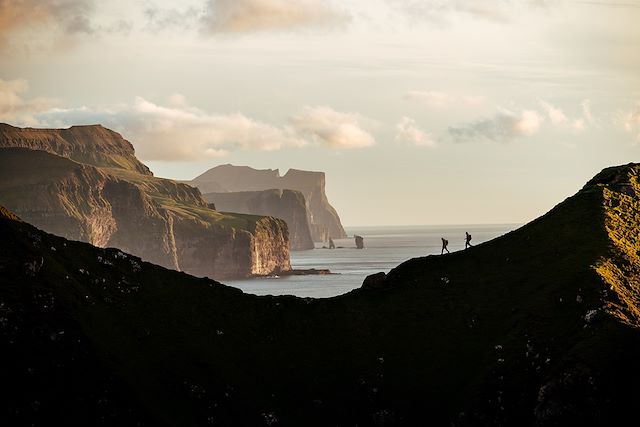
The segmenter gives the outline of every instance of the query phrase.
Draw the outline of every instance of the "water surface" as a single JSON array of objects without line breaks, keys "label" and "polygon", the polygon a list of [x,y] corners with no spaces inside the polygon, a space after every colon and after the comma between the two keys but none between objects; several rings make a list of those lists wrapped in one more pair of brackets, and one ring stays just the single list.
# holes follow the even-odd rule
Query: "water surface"
[{"label": "water surface", "polygon": [[463,250],[465,230],[473,236],[472,244],[478,244],[492,239],[517,228],[518,224],[500,224],[495,225],[416,226],[346,227],[346,232],[351,236],[356,234],[364,237],[365,249],[355,249],[355,243],[353,238],[334,240],[339,249],[331,250],[318,247],[312,250],[291,252],[291,262],[294,269],[330,269],[332,273],[340,273],[329,275],[297,276],[262,278],[234,281],[225,281],[227,285],[237,287],[248,293],[260,295],[293,295],[305,297],[329,297],[339,295],[361,286],[365,277],[381,271],[388,272],[401,263],[412,258],[441,253],[441,237],[448,239],[450,251]]}]

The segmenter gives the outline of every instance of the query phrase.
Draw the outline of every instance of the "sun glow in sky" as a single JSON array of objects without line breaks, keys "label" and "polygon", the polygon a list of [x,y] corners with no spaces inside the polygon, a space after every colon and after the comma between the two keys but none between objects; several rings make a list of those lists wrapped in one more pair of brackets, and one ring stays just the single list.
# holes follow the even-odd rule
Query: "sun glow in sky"
[{"label": "sun glow in sky", "polygon": [[0,121],[19,126],[52,127],[99,123],[118,131],[133,143],[139,157],[159,176],[186,180],[224,162],[261,168],[325,170],[328,196],[346,225],[490,223],[523,223],[541,214],[574,192],[603,167],[640,160],[640,1],[498,0],[346,0],[202,0],[178,1],[0,0]]}]

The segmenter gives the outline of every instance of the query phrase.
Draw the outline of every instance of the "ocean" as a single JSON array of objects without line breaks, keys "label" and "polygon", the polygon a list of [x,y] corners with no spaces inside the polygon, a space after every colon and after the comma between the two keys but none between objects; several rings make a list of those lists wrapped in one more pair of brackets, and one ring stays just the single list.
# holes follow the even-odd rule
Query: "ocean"
[{"label": "ocean", "polygon": [[364,237],[365,248],[361,250],[356,249],[353,237],[345,239],[335,239],[335,243],[338,248],[334,250],[324,249],[319,245],[313,250],[291,252],[292,267],[296,269],[327,269],[336,274],[258,278],[244,280],[224,281],[225,284],[239,288],[248,293],[259,295],[293,295],[303,297],[325,298],[343,294],[361,286],[365,277],[381,271],[386,273],[401,263],[412,258],[441,253],[441,237],[448,239],[450,252],[464,249],[464,239],[466,230],[472,235],[472,243],[476,245],[502,235],[519,227],[517,223],[491,225],[410,226],[345,227],[348,236],[359,235]]}]

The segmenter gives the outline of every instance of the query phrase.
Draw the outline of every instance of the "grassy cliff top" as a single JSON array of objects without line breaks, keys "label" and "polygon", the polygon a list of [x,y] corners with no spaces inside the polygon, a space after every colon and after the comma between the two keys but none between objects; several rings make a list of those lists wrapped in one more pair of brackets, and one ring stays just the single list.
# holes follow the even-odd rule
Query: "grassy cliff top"
[{"label": "grassy cliff top", "polygon": [[21,147],[45,151],[72,159],[78,162],[101,167],[110,167],[131,170],[147,175],[151,175],[150,170],[136,158],[133,146],[118,133],[99,125],[74,126],[64,129],[19,128],[0,122],[0,147]]},{"label": "grassy cliff top", "polygon": [[263,216],[223,212],[217,211],[209,208],[207,203],[197,188],[171,180],[137,173],[133,171],[114,168],[101,168],[102,171],[119,179],[134,183],[144,189],[147,194],[161,206],[181,218],[194,220],[206,225],[217,224],[230,226],[254,232],[257,223]]},{"label": "grassy cliff top", "polygon": [[127,169],[108,167],[97,167],[75,161],[71,159],[44,151],[25,148],[0,148],[0,189],[2,193],[2,202],[9,204],[15,199],[22,199],[30,186],[37,185],[43,186],[60,181],[72,182],[81,181],[91,185],[105,179],[121,180],[134,184],[159,205],[181,218],[195,221],[208,227],[213,225],[233,227],[253,232],[261,216],[219,212],[208,208],[198,189],[167,179],[159,178]]}]

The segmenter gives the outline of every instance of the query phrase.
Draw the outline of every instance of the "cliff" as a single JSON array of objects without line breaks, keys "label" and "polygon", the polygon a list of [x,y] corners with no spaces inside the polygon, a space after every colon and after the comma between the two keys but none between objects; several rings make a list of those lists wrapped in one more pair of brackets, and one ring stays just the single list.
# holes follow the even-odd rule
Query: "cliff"
[{"label": "cliff", "polygon": [[304,194],[308,204],[311,216],[310,221],[316,228],[312,230],[317,239],[324,242],[328,241],[328,237],[337,238],[343,238],[347,237],[337,212],[329,202],[325,192],[325,172],[319,172],[303,171],[294,169],[290,169],[282,178],[282,186],[288,188],[292,188],[300,191]]},{"label": "cliff", "polygon": [[[243,214],[223,214],[208,208],[198,189],[173,181],[154,177],[135,157],[131,145],[116,134],[99,126],[73,128],[66,130],[50,130],[20,129],[15,133],[10,133],[12,127],[3,125],[0,142],[0,201],[27,221],[50,232],[72,239],[85,241],[100,247],[113,246],[137,255],[150,262],[199,275],[221,278],[231,278],[273,274],[290,269],[288,239],[288,231],[284,221]],[[26,148],[11,148],[20,144]]]},{"label": "cliff", "polygon": [[67,129],[51,129],[19,128],[0,122],[0,148],[20,147],[44,151],[71,159],[77,162],[95,166],[127,169],[132,170],[144,175],[152,175],[150,170],[136,158],[132,144],[119,134],[100,125],[74,126]]},{"label": "cliff", "polygon": [[213,203],[219,211],[271,216],[282,219],[288,224],[290,246],[291,250],[305,250],[314,248],[314,243],[311,234],[308,221],[305,197],[299,191],[271,189],[262,191],[233,192],[221,193],[207,193],[202,195],[207,202]]},{"label": "cliff", "polygon": [[282,177],[277,170],[258,170],[244,166],[220,165],[207,171],[188,183],[199,188],[203,193],[220,192],[221,188],[229,192],[259,191],[273,189],[287,189],[299,191],[303,194],[307,205],[307,216],[313,240],[319,242],[328,241],[329,237],[338,238],[345,238],[346,234],[337,213],[328,201],[325,191],[325,172],[314,172],[291,169]]},{"label": "cliff", "polygon": [[505,236],[464,251],[409,260],[389,273],[370,277],[362,288],[340,297],[321,299],[248,295],[215,282],[164,269],[113,249],[102,249],[50,235],[0,213],[0,342],[6,367],[2,380],[11,397],[2,401],[0,411],[7,424],[126,425],[364,425],[536,425],[620,425],[634,419],[640,392],[635,385],[640,378],[640,333],[638,287],[640,216],[639,164],[605,170],[573,196],[542,217]]}]

